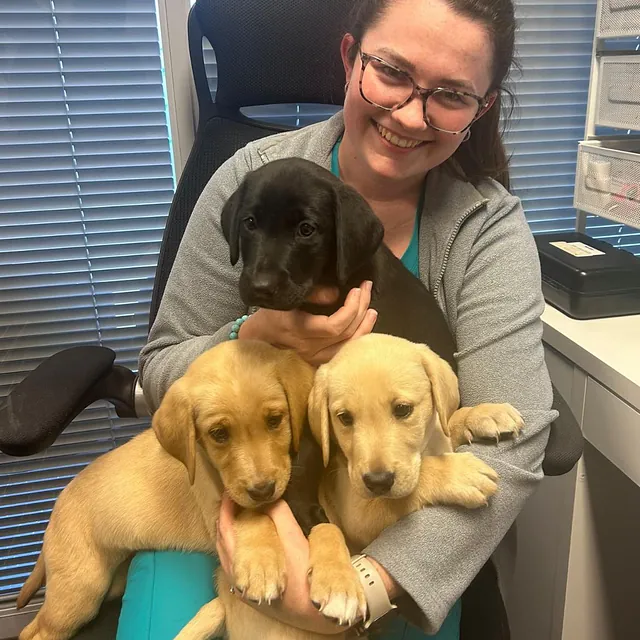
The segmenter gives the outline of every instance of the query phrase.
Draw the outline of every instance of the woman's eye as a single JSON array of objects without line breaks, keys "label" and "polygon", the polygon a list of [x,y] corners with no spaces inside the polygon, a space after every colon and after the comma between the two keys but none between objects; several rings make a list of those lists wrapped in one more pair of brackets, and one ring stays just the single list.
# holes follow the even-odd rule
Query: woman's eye
[{"label": "woman's eye", "polygon": [[280,426],[283,417],[282,414],[275,414],[269,415],[266,419],[267,427],[272,430],[276,429]]},{"label": "woman's eye", "polygon": [[353,426],[354,420],[353,416],[351,412],[345,410],[337,414],[338,418],[343,425],[347,427]]},{"label": "woman's eye", "polygon": [[312,235],[315,231],[315,227],[311,224],[306,222],[303,222],[299,225],[298,230],[299,234],[303,237],[308,237]]},{"label": "woman's eye", "polygon": [[413,410],[413,405],[406,403],[398,403],[393,408],[393,415],[397,418],[407,418],[412,414]]},{"label": "woman's eye", "polygon": [[229,438],[229,432],[227,428],[218,428],[210,430],[210,434],[214,441],[220,444],[226,443]]},{"label": "woman's eye", "polygon": [[443,90],[438,93],[439,98],[444,102],[456,105],[460,104],[464,104],[463,96],[462,96],[456,92]]},{"label": "woman's eye", "polygon": [[243,223],[245,227],[247,230],[252,231],[256,229],[257,227],[256,221],[254,217],[253,216],[249,216],[243,219]]}]

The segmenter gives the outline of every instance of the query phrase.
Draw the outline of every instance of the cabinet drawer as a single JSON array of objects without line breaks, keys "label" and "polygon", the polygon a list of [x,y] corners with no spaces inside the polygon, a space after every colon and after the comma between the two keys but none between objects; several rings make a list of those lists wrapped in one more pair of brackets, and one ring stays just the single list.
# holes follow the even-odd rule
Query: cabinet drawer
[{"label": "cabinet drawer", "polygon": [[640,412],[622,400],[590,377],[587,382],[583,421],[583,433],[586,439],[633,481],[636,485],[640,485]]},{"label": "cabinet drawer", "polygon": [[640,35],[640,0],[603,0],[600,4],[600,13],[597,19],[596,30],[598,37],[610,37],[631,36]]}]

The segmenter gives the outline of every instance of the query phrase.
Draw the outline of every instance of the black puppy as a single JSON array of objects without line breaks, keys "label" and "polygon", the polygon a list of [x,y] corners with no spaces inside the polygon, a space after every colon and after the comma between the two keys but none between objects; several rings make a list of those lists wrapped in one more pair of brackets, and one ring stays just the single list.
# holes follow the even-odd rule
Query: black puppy
[{"label": "black puppy", "polygon": [[[455,368],[455,343],[444,317],[432,295],[419,279],[412,275],[383,243],[384,227],[364,199],[330,172],[312,162],[296,157],[271,162],[247,175],[240,186],[223,207],[221,219],[223,232],[230,246],[230,260],[234,266],[242,255],[243,267],[240,279],[240,295],[245,305],[284,310],[299,308],[314,313],[329,315],[342,306],[349,290],[369,279],[373,282],[371,307],[379,311],[374,331],[404,338],[414,342],[426,344]],[[308,304],[305,300],[315,285],[330,285],[339,287],[340,297],[334,305],[323,306]]]}]

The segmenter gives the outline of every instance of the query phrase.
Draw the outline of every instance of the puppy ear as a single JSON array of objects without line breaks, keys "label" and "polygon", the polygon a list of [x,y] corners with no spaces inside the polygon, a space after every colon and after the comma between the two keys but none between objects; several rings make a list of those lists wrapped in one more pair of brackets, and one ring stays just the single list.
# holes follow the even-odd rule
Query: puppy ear
[{"label": "puppy ear", "polygon": [[328,403],[328,369],[327,365],[323,365],[316,372],[312,389],[309,398],[309,406],[308,410],[310,429],[315,439],[322,448],[323,461],[325,468],[328,464],[330,455],[330,428],[331,428]]},{"label": "puppy ear", "polygon": [[173,383],[165,395],[158,410],[154,414],[152,420],[152,427],[161,446],[172,456],[184,464],[187,470],[190,484],[194,484],[195,474],[196,430],[192,403],[184,382],[180,379]]},{"label": "puppy ear", "polygon": [[335,188],[336,198],[335,210],[336,250],[336,271],[338,283],[344,286],[355,272],[372,257],[382,242],[384,234],[384,229],[382,224],[363,197],[354,189],[340,182]]},{"label": "puppy ear", "polygon": [[307,417],[307,406],[309,394],[313,383],[313,368],[293,351],[282,351],[282,357],[278,367],[278,377],[285,391],[288,404],[292,436],[292,447],[295,452],[299,451],[300,442]]},{"label": "puppy ear", "polygon": [[221,213],[221,223],[223,234],[229,245],[230,255],[230,261],[233,266],[238,262],[240,252],[240,237],[241,211],[241,203],[242,199],[241,192],[243,185],[241,185],[231,196],[227,201],[224,206]]},{"label": "puppy ear", "polygon": [[449,421],[454,412],[459,408],[460,401],[458,379],[450,365],[425,345],[419,345],[422,361],[425,372],[430,379],[434,406],[442,429],[446,436],[450,437]]}]

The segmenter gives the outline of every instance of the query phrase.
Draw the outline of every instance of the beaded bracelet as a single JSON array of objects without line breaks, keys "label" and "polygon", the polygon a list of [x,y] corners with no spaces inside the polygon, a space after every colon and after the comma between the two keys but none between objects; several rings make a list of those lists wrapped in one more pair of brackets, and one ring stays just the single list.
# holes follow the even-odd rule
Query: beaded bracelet
[{"label": "beaded bracelet", "polygon": [[233,340],[238,338],[240,328],[244,322],[248,319],[249,315],[244,315],[239,318],[235,320],[231,328],[231,331],[229,335],[229,339]]}]

